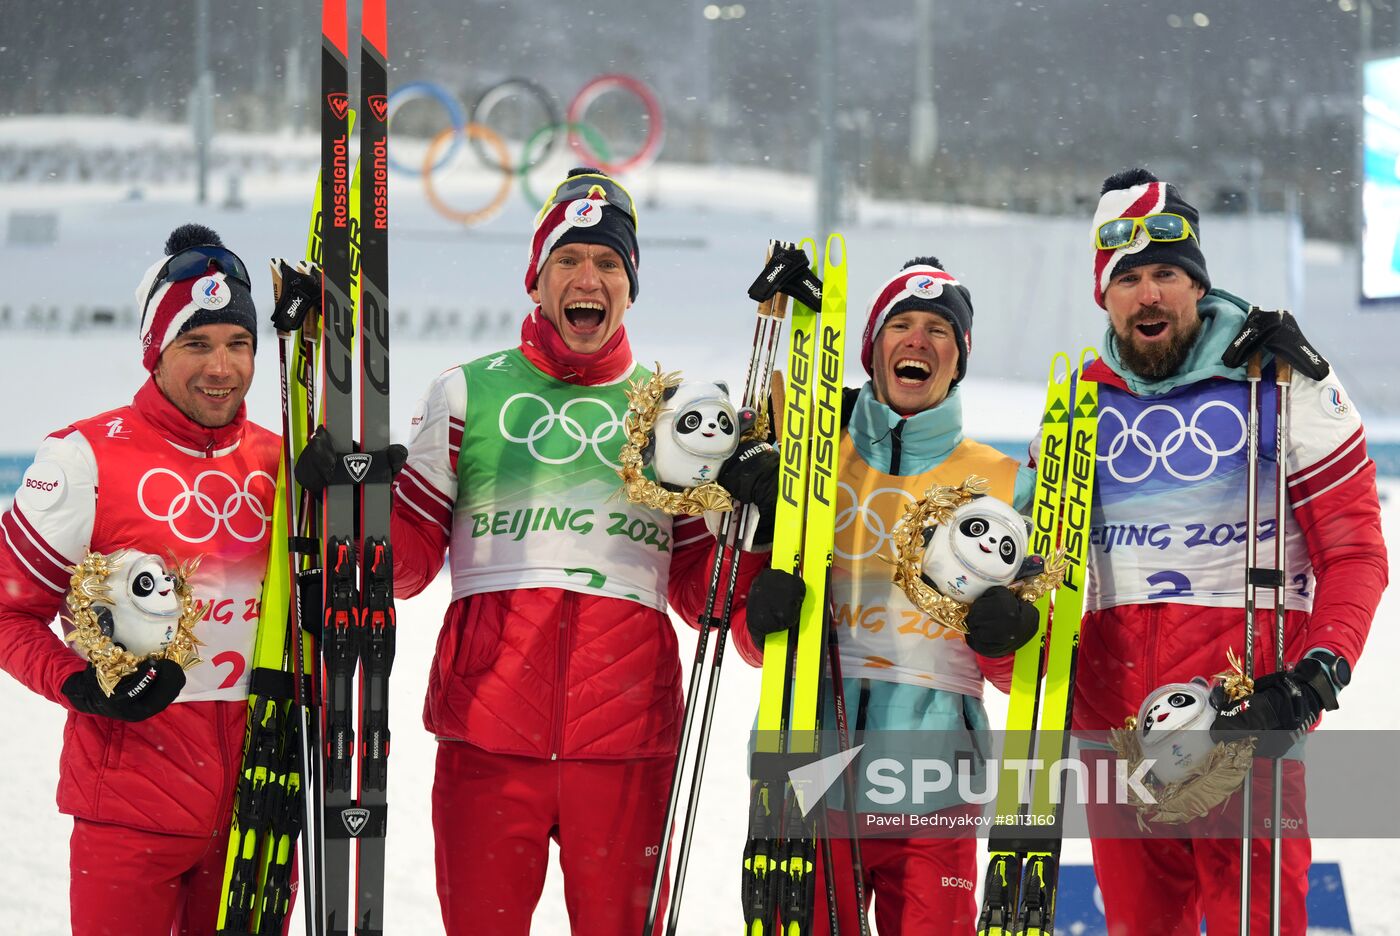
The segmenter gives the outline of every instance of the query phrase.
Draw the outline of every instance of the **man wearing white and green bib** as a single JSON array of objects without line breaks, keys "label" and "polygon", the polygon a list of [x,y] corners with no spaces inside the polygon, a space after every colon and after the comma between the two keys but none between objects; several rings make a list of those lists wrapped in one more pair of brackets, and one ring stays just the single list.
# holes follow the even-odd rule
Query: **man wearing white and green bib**
[{"label": "man wearing white and green bib", "polygon": [[[433,797],[438,892],[448,934],[526,934],[545,879],[551,837],[558,843],[572,928],[576,934],[638,932],[645,914],[681,720],[681,669],[668,604],[695,627],[703,608],[714,541],[699,518],[676,518],[617,497],[626,384],[649,373],[635,363],[621,320],[637,294],[636,210],[626,190],[597,169],[574,169],[546,203],[537,219],[524,286],[537,307],[524,320],[520,345],[456,367],[435,379],[414,415],[407,465],[396,482],[393,521],[396,593],[404,598],[422,591],[448,557],[453,591],[431,671],[423,722],[440,739]],[[763,557],[741,558],[741,597]],[[733,632],[740,652],[752,660],[758,655],[742,625]]]},{"label": "man wearing white and green bib", "polygon": [[[969,607],[966,637],[931,620],[892,581],[890,566],[878,557],[891,554],[890,534],[907,504],[923,496],[931,484],[957,485],[973,474],[988,479],[991,495],[1023,509],[1030,504],[1035,475],[995,449],[964,437],[959,387],[971,348],[972,312],[970,292],[932,256],[913,259],[880,286],[870,304],[861,361],[872,379],[857,392],[849,390],[838,465],[839,486],[831,592],[847,706],[865,742],[857,774],[876,756],[916,755],[954,761],[961,752],[987,751],[988,720],[981,700],[985,678],[1008,690],[1013,652],[1036,634],[1035,610],[1003,587],[993,587]],[[964,838],[875,838],[861,825],[864,893],[872,896],[880,934],[971,934],[975,927],[976,838],[970,830]],[[747,605],[747,629],[760,648],[767,633],[786,628],[801,607],[801,579],[771,568],[758,574]],[[849,840],[831,835],[838,913],[842,932],[859,932],[853,888]],[[947,802],[896,805],[900,813],[968,809],[955,798]],[[825,889],[817,886],[813,933],[828,932]],[[857,805],[862,816],[883,811],[865,797]],[[824,725],[835,725],[830,684]],[[929,752],[919,747],[936,738],[944,749]]]}]

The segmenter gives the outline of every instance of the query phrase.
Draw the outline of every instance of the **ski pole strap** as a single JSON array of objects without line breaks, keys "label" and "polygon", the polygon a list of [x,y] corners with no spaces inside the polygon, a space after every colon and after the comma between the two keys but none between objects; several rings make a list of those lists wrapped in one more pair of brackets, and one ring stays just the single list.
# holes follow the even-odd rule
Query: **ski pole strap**
[{"label": "ski pole strap", "polygon": [[1247,583],[1256,587],[1273,588],[1281,588],[1284,584],[1284,575],[1282,570],[1273,568],[1250,567],[1247,571]]},{"label": "ski pole strap", "polygon": [[[285,670],[262,667],[253,668],[250,678],[249,691],[261,699],[270,699],[278,701],[291,701],[294,697],[294,683],[293,674]],[[302,697],[307,698],[310,694],[310,680],[308,674],[302,674]]]},{"label": "ski pole strap", "polygon": [[319,539],[313,537],[299,536],[288,537],[288,547],[290,552],[305,556],[319,556],[321,552],[321,545]]},{"label": "ski pole strap", "polygon": [[799,248],[789,247],[775,250],[762,271],[748,290],[749,297],[757,302],[764,302],[779,292],[785,293],[809,308],[820,308],[823,282],[811,271],[806,253]]},{"label": "ski pole strap", "polygon": [[270,260],[274,290],[275,307],[272,316],[272,324],[277,331],[287,333],[300,331],[309,313],[320,310],[322,287],[320,270],[317,266],[303,262],[293,266],[281,258]]}]

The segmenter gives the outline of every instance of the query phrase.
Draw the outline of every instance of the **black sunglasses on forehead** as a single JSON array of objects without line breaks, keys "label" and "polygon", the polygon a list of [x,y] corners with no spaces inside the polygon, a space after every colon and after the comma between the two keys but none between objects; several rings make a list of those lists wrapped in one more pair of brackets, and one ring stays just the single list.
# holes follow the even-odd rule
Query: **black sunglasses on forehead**
[{"label": "black sunglasses on forehead", "polygon": [[211,266],[251,291],[251,278],[245,265],[236,254],[224,247],[212,245],[190,247],[168,258],[156,276],[146,297],[146,304],[162,285],[198,277],[206,273]]}]

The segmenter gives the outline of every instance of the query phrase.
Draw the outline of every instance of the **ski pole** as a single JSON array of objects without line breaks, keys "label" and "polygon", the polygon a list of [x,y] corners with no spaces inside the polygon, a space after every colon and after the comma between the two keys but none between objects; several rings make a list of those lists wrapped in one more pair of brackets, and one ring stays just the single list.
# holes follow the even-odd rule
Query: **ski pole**
[{"label": "ski pole", "polygon": [[[814,825],[822,862],[822,882],[826,896],[828,924],[831,936],[842,936],[835,878],[834,850],[831,838],[830,812],[823,792],[820,805],[813,804],[810,809],[817,810]],[[817,701],[817,730],[819,734],[825,726],[825,699],[828,688],[825,682],[818,686]],[[829,677],[827,653],[832,644],[824,640],[821,670]],[[823,628],[829,628],[831,617],[829,603],[823,614]],[[815,752],[820,753],[821,742],[820,733]]]},{"label": "ski pole", "polygon": [[[739,505],[730,524],[733,533],[721,543],[721,557],[727,553],[729,568],[721,614],[717,621],[716,642],[692,773],[691,786],[678,856],[675,881],[666,933],[671,936],[676,932],[690,849],[693,842],[695,821],[698,815],[699,796],[719,691],[719,681],[732,618],[742,540],[750,512],[746,505]],[[743,398],[744,405],[763,413],[761,395],[770,382],[781,324],[786,311],[787,297],[779,292],[760,308],[758,331]],[[710,627],[711,619],[707,616],[703,626]],[[673,782],[680,783],[678,774]]]},{"label": "ski pole", "polygon": [[[1286,574],[1286,520],[1287,516],[1286,459],[1289,431],[1292,367],[1287,361],[1275,358],[1277,396],[1276,437],[1275,568],[1277,573],[1273,583],[1274,599],[1274,672],[1282,672],[1284,665]],[[1281,757],[1273,761],[1270,903],[1271,936],[1280,935],[1281,883],[1282,762]]]},{"label": "ski pole", "polygon": [[[1257,353],[1249,359],[1246,376],[1249,390],[1247,425],[1246,492],[1246,565],[1243,676],[1251,681],[1254,673],[1254,620],[1257,598],[1257,562],[1258,514],[1259,406],[1259,388],[1261,373],[1261,357]],[[1252,803],[1252,764],[1246,774],[1241,793],[1242,818],[1240,860],[1241,867],[1239,936],[1248,936],[1250,929],[1251,817]]]},{"label": "ski pole", "polygon": [[[851,772],[852,765],[848,764],[842,773],[845,807],[850,845],[854,892],[861,936],[871,936],[865,908],[865,889],[863,877],[863,861],[861,853],[855,785]],[[850,737],[839,648],[839,639],[828,614],[828,633],[827,642],[829,667],[833,691],[833,696],[839,753],[850,749]]]},{"label": "ski pole", "polygon": [[[722,564],[725,557],[729,559],[729,573],[722,612],[719,619],[714,655],[705,697],[700,732],[692,774],[686,815],[678,852],[677,864],[666,929],[667,936],[672,936],[677,932],[681,900],[696,818],[708,744],[718,692],[718,685],[729,627],[740,552],[739,543],[748,509],[741,507],[723,532],[716,563]],[[683,755],[678,760],[672,791],[678,791]],[[712,619],[708,615],[701,623],[707,631]],[[687,715],[699,706],[692,700]]]},{"label": "ski pole", "polygon": [[[710,626],[718,625],[714,658],[703,708],[704,713],[681,842],[667,931],[675,932],[699,795],[700,784],[717,695],[719,675],[728,634],[737,576],[741,538],[746,528],[748,512],[742,504],[735,511],[722,516],[707,595],[686,695],[686,711],[674,766],[644,928],[642,936],[652,936],[659,909],[661,891],[669,861],[669,842],[677,810],[682,775],[687,758],[696,713],[700,708],[698,695],[703,679]],[[760,303],[742,404],[764,414],[761,396],[770,382],[788,298],[779,293]],[[714,617],[726,557],[729,561],[729,574],[720,617]]]}]

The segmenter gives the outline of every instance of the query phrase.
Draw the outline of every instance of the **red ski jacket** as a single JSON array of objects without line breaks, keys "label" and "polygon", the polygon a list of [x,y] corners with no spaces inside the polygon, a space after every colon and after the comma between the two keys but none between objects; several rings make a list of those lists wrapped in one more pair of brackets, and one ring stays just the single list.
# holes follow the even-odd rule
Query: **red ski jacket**
[{"label": "red ski jacket", "polygon": [[[1243,383],[1216,377],[1191,383],[1160,396],[1138,397],[1103,360],[1086,370],[1086,378],[1099,382],[1098,453],[1090,541],[1090,582],[1078,651],[1074,727],[1094,731],[1120,727],[1153,689],[1227,670],[1227,651],[1242,652],[1244,632],[1245,507],[1244,464],[1247,393]],[[1381,531],[1375,464],[1367,456],[1363,424],[1335,374],[1319,382],[1294,372],[1289,434],[1285,444],[1286,514],[1285,663],[1293,665],[1309,650],[1323,648],[1344,656],[1356,667],[1388,576],[1387,554]],[[1262,519],[1259,564],[1272,567],[1276,540],[1272,510],[1277,452],[1272,366],[1264,373],[1259,500]],[[1263,589],[1255,622],[1255,674],[1274,670],[1273,607]]]},{"label": "red ski jacket", "polygon": [[195,629],[203,662],[188,671],[186,688],[168,709],[144,721],[131,724],[70,710],[64,736],[57,798],[60,811],[83,818],[172,834],[204,836],[225,834],[241,754],[250,661],[267,550],[279,446],[278,437],[238,416],[230,426],[210,430],[190,422],[148,381],[130,405],[78,422],[48,437],[40,447],[9,510],[0,519],[0,667],[34,691],[66,707],[62,682],[87,665],[49,626],[64,605],[70,567],[82,559],[84,548],[105,554],[126,547],[180,560],[203,557],[190,582],[206,613]]},{"label": "red ski jacket", "polygon": [[[678,743],[682,708],[681,669],[673,624],[665,612],[637,601],[566,588],[530,587],[479,591],[456,598],[447,609],[432,668],[424,714],[424,726],[440,738],[467,741],[489,751],[540,757],[615,759],[673,754]],[[498,413],[467,413],[466,380],[458,367],[436,379],[415,414],[407,466],[395,484],[391,531],[395,552],[395,592],[402,598],[419,593],[441,569],[456,523],[472,523],[471,516],[454,512],[458,492],[458,460],[466,418],[497,421]],[[700,518],[678,518],[673,528],[667,594],[671,607],[694,627],[702,617],[715,541]],[[753,576],[767,561],[767,555],[742,553],[730,642],[755,666],[762,657],[753,647],[744,624],[744,601]],[[533,365],[589,393],[578,374],[552,373],[534,348],[522,348]],[[628,351],[616,373],[631,372]],[[452,554],[453,569],[463,561]]]}]

